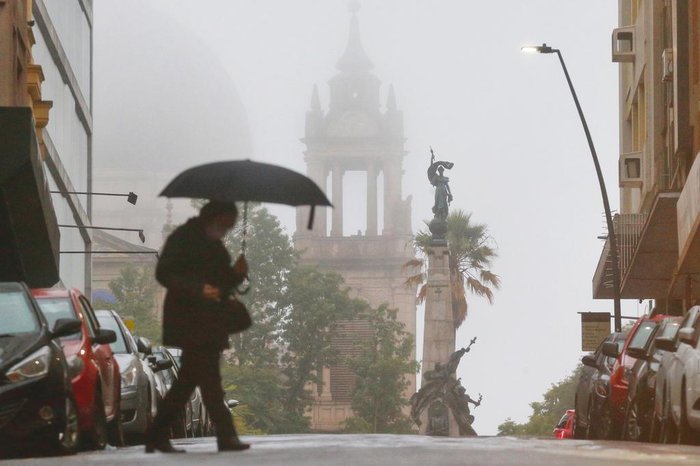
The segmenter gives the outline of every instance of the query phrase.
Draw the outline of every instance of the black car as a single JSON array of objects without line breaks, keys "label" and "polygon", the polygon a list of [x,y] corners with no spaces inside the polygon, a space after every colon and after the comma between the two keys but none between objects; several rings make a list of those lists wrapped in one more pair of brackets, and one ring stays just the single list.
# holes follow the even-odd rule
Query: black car
[{"label": "black car", "polygon": [[58,319],[51,330],[29,290],[23,283],[0,283],[0,450],[3,455],[14,454],[15,450],[25,446],[47,447],[60,453],[72,453],[77,449],[79,437],[77,411],[65,357],[57,339],[80,331],[81,323],[76,319]]},{"label": "black car", "polygon": [[657,326],[644,347],[629,347],[627,351],[629,355],[637,359],[631,371],[629,378],[629,386],[627,399],[625,405],[625,419],[622,432],[622,438],[626,440],[639,441],[649,441],[651,437],[652,423],[655,403],[656,377],[661,360],[666,351],[658,347],[656,343],[656,338],[674,339],[683,317],[666,317]]},{"label": "black car", "polygon": [[610,375],[615,359],[604,355],[602,350],[605,343],[615,343],[621,349],[628,334],[617,332],[609,335],[602,341],[594,353],[582,357],[583,368],[577,386],[575,397],[575,403],[574,438],[596,438],[598,434],[598,429],[600,422],[601,408],[604,404],[610,392]]}]

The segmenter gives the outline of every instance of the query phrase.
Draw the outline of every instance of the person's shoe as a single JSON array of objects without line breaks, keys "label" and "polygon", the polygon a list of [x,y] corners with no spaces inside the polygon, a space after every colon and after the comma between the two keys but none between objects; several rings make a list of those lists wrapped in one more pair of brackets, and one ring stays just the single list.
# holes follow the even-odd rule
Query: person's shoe
[{"label": "person's shoe", "polygon": [[239,451],[246,450],[250,448],[250,444],[241,442],[238,438],[234,438],[224,441],[218,442],[218,451]]},{"label": "person's shoe", "polygon": [[163,453],[186,453],[185,449],[180,449],[176,448],[172,445],[168,439],[155,442],[146,442],[145,447],[145,453],[152,453],[155,451],[159,451]]}]

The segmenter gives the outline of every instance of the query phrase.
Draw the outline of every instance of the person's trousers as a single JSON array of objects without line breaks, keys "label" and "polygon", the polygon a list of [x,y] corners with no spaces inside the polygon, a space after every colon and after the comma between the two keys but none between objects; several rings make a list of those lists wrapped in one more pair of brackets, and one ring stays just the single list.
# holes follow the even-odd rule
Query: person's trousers
[{"label": "person's trousers", "polygon": [[154,420],[150,437],[154,441],[164,440],[168,438],[169,430],[176,417],[184,408],[195,386],[200,386],[204,403],[215,426],[218,443],[229,441],[237,435],[232,422],[231,414],[228,408],[224,403],[224,392],[221,385],[221,379],[219,363],[220,351],[216,350],[190,349],[182,349],[181,366],[175,381],[158,408],[157,414]]}]

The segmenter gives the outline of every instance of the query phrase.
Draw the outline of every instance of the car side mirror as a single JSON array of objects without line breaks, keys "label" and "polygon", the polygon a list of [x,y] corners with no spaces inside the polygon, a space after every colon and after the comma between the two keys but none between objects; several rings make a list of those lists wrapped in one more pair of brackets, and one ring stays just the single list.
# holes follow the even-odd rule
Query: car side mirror
[{"label": "car side mirror", "polygon": [[636,347],[628,347],[627,350],[627,354],[634,358],[638,359],[642,359],[644,360],[649,359],[649,356],[644,348]]},{"label": "car side mirror", "polygon": [[598,367],[596,358],[591,355],[587,355],[582,358],[582,363],[586,366],[594,368]]},{"label": "car side mirror", "polygon": [[115,342],[117,339],[116,333],[112,330],[106,329],[99,329],[96,334],[91,340],[93,344],[107,344]]},{"label": "car side mirror", "polygon": [[685,328],[681,328],[678,332],[678,336],[680,341],[688,344],[692,344],[694,339],[694,329],[691,327],[683,327]]},{"label": "car side mirror", "polygon": [[655,340],[655,344],[656,348],[665,351],[671,352],[675,352],[676,348],[674,342],[671,338],[665,337],[657,337]]},{"label": "car side mirror", "polygon": [[226,401],[226,404],[228,408],[233,408],[239,405],[241,403],[237,400],[233,399],[230,399]]},{"label": "car side mirror", "polygon": [[170,360],[162,360],[155,362],[153,365],[153,372],[157,372],[168,369],[173,367],[173,362]]},{"label": "car side mirror", "polygon": [[148,355],[152,354],[152,346],[151,342],[147,339],[143,337],[138,337],[136,340],[137,348],[138,352]]},{"label": "car side mirror", "polygon": [[82,325],[80,320],[72,318],[61,318],[57,319],[51,332],[53,337],[55,338],[68,336],[77,333],[81,331],[81,327]]},{"label": "car side mirror", "polygon": [[619,352],[617,344],[612,342],[607,342],[603,344],[603,346],[602,351],[605,356],[616,358],[619,356]]}]

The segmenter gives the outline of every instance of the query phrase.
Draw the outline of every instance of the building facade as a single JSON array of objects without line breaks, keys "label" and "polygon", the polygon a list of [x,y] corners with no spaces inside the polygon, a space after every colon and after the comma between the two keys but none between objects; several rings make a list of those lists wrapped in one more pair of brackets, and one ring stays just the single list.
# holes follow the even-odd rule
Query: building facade
[{"label": "building facade", "polygon": [[[416,337],[416,309],[415,290],[407,288],[404,282],[408,276],[401,266],[414,257],[411,242],[411,199],[402,197],[402,165],[405,154],[402,112],[398,110],[393,88],[389,87],[385,110],[380,109],[380,81],[371,71],[373,67],[361,44],[356,9],[352,13],[348,45],[337,66],[338,73],[330,80],[330,99],[327,111],[322,108],[318,90],[314,87],[303,140],[308,174],[329,195],[334,209],[316,209],[316,221],[312,230],[307,230],[308,208],[298,208],[297,227],[294,237],[295,248],[302,253],[302,263],[316,265],[325,270],[340,273],[355,295],[367,300],[373,307],[385,303],[398,310],[398,319],[405,324],[405,330]],[[337,431],[342,429],[344,420],[353,415],[350,406],[353,376],[346,366],[324,368],[322,387],[314,387],[315,399],[311,413],[312,429],[320,431]],[[351,212],[366,216],[366,229],[351,235],[344,234],[344,176],[349,172],[359,172],[366,176],[366,191],[352,195],[366,198],[366,212]],[[365,322],[349,322],[334,338],[333,345],[344,354],[353,352],[353,343],[372,331]],[[407,398],[415,392],[415,374],[408,377]],[[383,209],[382,222],[378,219]]]},{"label": "building facade", "polygon": [[90,197],[65,193],[77,191],[91,191],[92,91],[92,0],[8,0],[0,3],[0,49],[0,67],[4,70],[0,74],[0,105],[31,107],[35,123],[39,157],[43,160],[43,171],[50,190],[60,192],[51,198],[60,233],[60,251],[75,251],[77,254],[61,253],[59,269],[60,282],[66,286],[75,286],[90,293],[90,255],[84,253],[90,250],[90,230],[75,227],[90,226],[91,202]]},{"label": "building facade", "polygon": [[[700,3],[686,0],[619,0],[619,26],[612,33],[612,59],[619,64],[620,151],[619,164],[620,211],[615,220],[621,276],[621,297],[635,299],[654,299],[660,311],[681,314],[700,299],[700,144]],[[610,245],[606,243],[593,282],[594,298],[612,298],[611,271],[609,255]]]}]

